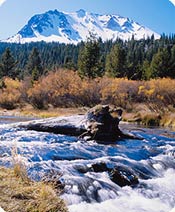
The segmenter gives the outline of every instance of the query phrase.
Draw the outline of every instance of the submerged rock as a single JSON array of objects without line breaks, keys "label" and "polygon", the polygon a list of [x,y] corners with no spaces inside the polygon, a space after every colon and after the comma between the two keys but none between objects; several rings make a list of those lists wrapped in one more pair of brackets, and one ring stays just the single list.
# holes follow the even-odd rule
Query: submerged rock
[{"label": "submerged rock", "polygon": [[104,162],[100,162],[102,163],[98,163],[92,164],[92,171],[97,172],[101,172],[110,171],[110,170]]}]

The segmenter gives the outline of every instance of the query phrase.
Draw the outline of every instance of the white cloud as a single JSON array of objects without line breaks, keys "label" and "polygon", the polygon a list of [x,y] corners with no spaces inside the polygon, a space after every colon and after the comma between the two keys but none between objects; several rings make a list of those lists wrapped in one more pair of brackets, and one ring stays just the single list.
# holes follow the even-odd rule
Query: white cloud
[{"label": "white cloud", "polygon": [[175,6],[175,0],[169,0],[174,6]]},{"label": "white cloud", "polygon": [[0,7],[5,1],[7,0],[0,0]]}]

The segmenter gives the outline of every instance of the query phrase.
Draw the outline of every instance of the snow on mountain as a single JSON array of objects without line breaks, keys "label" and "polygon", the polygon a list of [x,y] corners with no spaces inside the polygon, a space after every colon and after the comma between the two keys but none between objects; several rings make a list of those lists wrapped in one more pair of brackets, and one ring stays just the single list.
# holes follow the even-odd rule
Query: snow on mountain
[{"label": "snow on mountain", "polygon": [[51,11],[33,16],[23,28],[15,35],[4,41],[9,42],[21,43],[41,41],[52,42],[52,41],[69,44],[70,43],[77,44],[78,42],[86,40],[90,32],[93,32],[97,37],[101,37],[103,41],[112,39],[113,40],[119,38],[123,40],[129,40],[133,35],[135,39],[140,39],[150,37],[154,34],[156,39],[160,37],[160,35],[128,18],[125,18],[118,15],[102,15],[90,13],[81,9],[73,13],[60,12],[57,10]]}]

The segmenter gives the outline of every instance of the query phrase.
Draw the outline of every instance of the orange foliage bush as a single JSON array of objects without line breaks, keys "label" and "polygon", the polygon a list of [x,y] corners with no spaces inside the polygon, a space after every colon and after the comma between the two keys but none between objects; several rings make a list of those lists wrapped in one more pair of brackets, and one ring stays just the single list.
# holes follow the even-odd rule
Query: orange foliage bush
[{"label": "orange foliage bush", "polygon": [[174,80],[167,78],[162,78],[164,79],[151,80],[150,83],[153,87],[154,86],[155,91],[154,94],[155,100],[160,101],[166,105],[175,105],[175,80]]},{"label": "orange foliage bush", "polygon": [[0,106],[3,108],[9,109],[13,109],[17,107],[20,102],[21,98],[21,85],[22,85],[20,81],[11,79],[12,78],[4,78],[3,81],[3,85],[1,89],[0,90]]},{"label": "orange foliage bush", "polygon": [[166,78],[147,81],[136,81],[123,78],[108,78],[106,77],[93,79],[81,79],[76,72],[68,70],[62,70],[60,69],[50,73],[46,76],[42,76],[39,80],[32,84],[30,79],[26,80],[22,82],[8,78],[5,78],[1,86],[0,93],[0,106],[9,109],[15,108],[19,103],[28,101],[35,107],[40,109],[47,108],[50,104],[54,107],[67,107],[88,106],[90,107],[100,103],[105,104],[113,104],[128,109],[132,108],[132,103],[145,103],[151,107],[156,106],[158,110],[170,105],[174,107],[175,105],[175,80]]},{"label": "orange foliage bush", "polygon": [[162,78],[164,79],[153,79],[149,81],[143,82],[142,81],[142,85],[139,88],[138,92],[138,96],[140,97],[141,102],[146,102],[151,103],[158,106],[159,109],[169,105],[175,106],[175,89],[174,91],[175,85],[175,80],[167,78]]},{"label": "orange foliage bush", "polygon": [[124,78],[117,78],[113,79],[109,78],[102,78],[101,83],[101,99],[102,103],[118,105],[124,108],[126,108],[127,104],[132,104],[132,102],[134,102],[137,97],[138,85],[139,87],[140,82],[136,81],[132,81]]},{"label": "orange foliage bush", "polygon": [[40,78],[39,81],[34,84],[33,87],[28,90],[28,96],[31,104],[38,108],[42,108],[46,107],[50,104],[56,107],[65,107],[88,106],[93,106],[100,103],[105,104],[113,104],[122,107],[126,109],[129,104],[132,108],[132,103],[142,102],[143,103],[155,103],[161,107],[169,104],[174,105],[175,103],[175,93],[174,89],[175,85],[175,80],[169,79],[159,79],[147,81],[138,81],[130,80],[123,78],[114,78],[114,79],[105,77],[101,78],[97,78],[92,80],[88,79],[82,79],[78,76],[76,72],[68,70],[58,70],[54,72],[51,72],[45,77]]},{"label": "orange foliage bush", "polygon": [[58,70],[55,72],[51,72],[45,77],[40,78],[39,81],[35,83],[33,87],[28,90],[28,96],[31,103],[33,105],[38,108],[44,108],[48,106],[50,104],[54,106],[55,107],[64,107],[81,106],[85,106],[83,105],[90,106],[92,102],[94,104],[99,103],[99,98],[97,98],[99,92],[97,92],[97,85],[95,81],[91,81],[83,80],[73,71],[67,70]]}]

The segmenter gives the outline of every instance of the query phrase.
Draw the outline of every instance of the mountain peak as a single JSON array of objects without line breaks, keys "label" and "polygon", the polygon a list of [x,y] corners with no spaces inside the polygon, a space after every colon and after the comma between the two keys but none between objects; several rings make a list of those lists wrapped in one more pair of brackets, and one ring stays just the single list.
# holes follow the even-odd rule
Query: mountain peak
[{"label": "mountain peak", "polygon": [[136,40],[144,38],[153,36],[159,39],[160,35],[130,19],[117,15],[103,15],[86,12],[83,8],[79,10],[74,13],[67,13],[61,12],[55,9],[56,10],[50,10],[45,13],[41,14],[34,15],[28,22],[17,34],[10,38],[5,41],[8,42],[12,42],[21,43],[41,41],[52,42],[52,41],[69,44],[70,43],[76,44],[79,42],[86,40],[89,35],[89,31],[95,33],[97,37],[101,37],[103,41],[112,39],[113,40],[119,38],[123,40],[127,40],[132,38],[134,36]]},{"label": "mountain peak", "polygon": [[76,11],[78,17],[81,18],[85,17],[86,15],[86,11],[83,9],[79,9],[81,10]]}]

